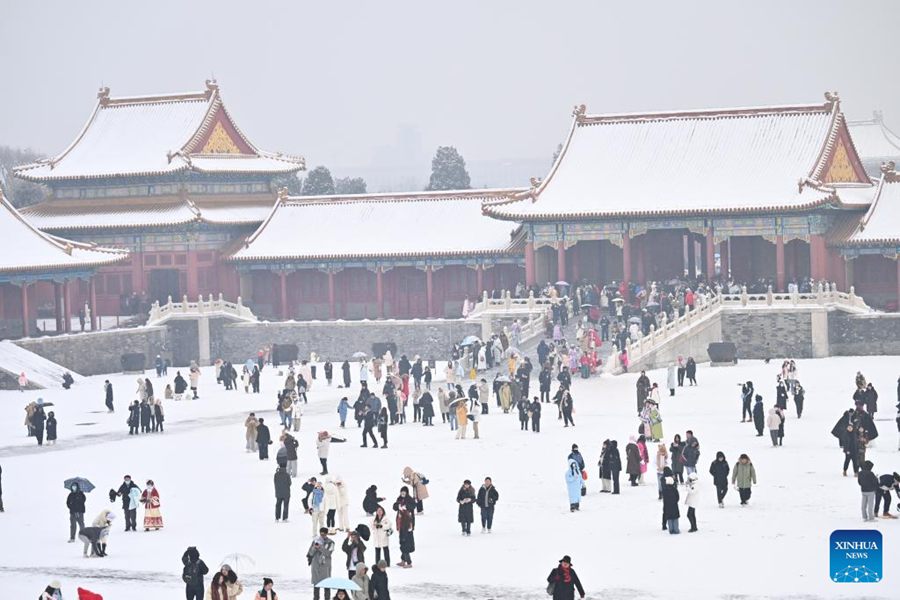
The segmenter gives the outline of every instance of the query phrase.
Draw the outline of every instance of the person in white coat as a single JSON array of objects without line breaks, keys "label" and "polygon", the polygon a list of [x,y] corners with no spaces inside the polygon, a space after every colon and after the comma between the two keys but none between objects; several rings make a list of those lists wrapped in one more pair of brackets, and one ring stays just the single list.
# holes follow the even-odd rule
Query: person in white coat
[{"label": "person in white coat", "polygon": [[327,477],[323,485],[324,493],[324,501],[323,506],[326,516],[326,526],[330,532],[336,530],[335,519],[340,500],[338,487],[332,477]]},{"label": "person in white coat", "polygon": [[382,552],[385,561],[390,565],[389,538],[393,532],[393,524],[391,518],[386,515],[383,507],[379,505],[372,520],[370,530],[371,528],[372,544],[375,549],[375,561],[376,563],[382,559]]},{"label": "person in white coat", "polygon": [[675,390],[677,381],[676,378],[676,364],[670,364],[667,368],[667,386],[669,390],[671,396],[675,396]]},{"label": "person in white coat", "polygon": [[698,532],[695,510],[699,503],[699,480],[696,472],[688,474],[686,485],[686,490],[684,503],[688,507],[687,516],[691,526],[688,532]]},{"label": "person in white coat", "polygon": [[477,398],[470,398],[467,416],[472,423],[474,435],[474,439],[479,439],[479,427],[480,417],[482,413],[481,401]]},{"label": "person in white coat", "polygon": [[770,433],[773,446],[779,446],[779,430],[783,421],[781,416],[777,408],[773,407],[769,412],[766,419],[766,425]]},{"label": "person in white coat", "polygon": [[393,372],[394,362],[392,354],[390,350],[387,350],[383,356],[383,364],[386,372],[390,376]]},{"label": "person in white coat", "polygon": [[349,524],[349,493],[346,485],[341,476],[335,476],[334,483],[337,488],[338,496],[338,521],[339,529],[343,531],[350,531]]},{"label": "person in white coat", "polygon": [[368,363],[364,360],[360,360],[360,366],[359,377],[361,385],[363,384],[367,384],[369,376],[369,370]]}]

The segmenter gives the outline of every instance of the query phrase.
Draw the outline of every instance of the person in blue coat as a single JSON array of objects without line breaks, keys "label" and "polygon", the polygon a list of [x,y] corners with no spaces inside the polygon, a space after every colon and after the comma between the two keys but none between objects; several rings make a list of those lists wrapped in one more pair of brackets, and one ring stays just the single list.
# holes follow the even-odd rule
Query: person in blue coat
[{"label": "person in blue coat", "polygon": [[341,398],[337,411],[339,415],[340,419],[340,427],[343,428],[345,427],[345,423],[350,406],[346,396]]},{"label": "person in blue coat", "polygon": [[565,476],[566,484],[569,498],[570,508],[570,512],[574,512],[580,510],[580,504],[582,485],[582,478],[581,469],[576,460],[570,458],[568,462],[568,467]]}]

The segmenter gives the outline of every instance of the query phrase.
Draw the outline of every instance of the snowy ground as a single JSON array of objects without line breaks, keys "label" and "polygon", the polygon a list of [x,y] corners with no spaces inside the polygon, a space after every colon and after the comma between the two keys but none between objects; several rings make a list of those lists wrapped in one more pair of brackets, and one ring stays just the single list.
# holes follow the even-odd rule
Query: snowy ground
[{"label": "snowy ground", "polygon": [[[388,571],[396,598],[545,598],[545,576],[563,554],[570,554],[591,598],[898,598],[900,521],[861,522],[858,484],[840,473],[842,455],[828,431],[849,403],[855,373],[860,367],[881,393],[880,437],[869,454],[879,473],[900,470],[893,405],[898,368],[897,356],[799,361],[800,378],[807,390],[806,412],[799,422],[790,408],[784,448],[775,449],[740,420],[739,381],[753,380],[771,406],[777,365],[748,361],[731,368],[700,367],[698,388],[684,388],[661,402],[666,438],[692,428],[701,441],[702,506],[698,510],[700,533],[688,534],[684,516],[680,537],[660,532],[660,508],[652,475],[644,488],[623,487],[621,496],[600,495],[596,464],[602,439],[618,439],[623,458],[626,439],[636,430],[634,374],[575,381],[576,429],[566,429],[546,410],[541,433],[520,432],[517,418],[493,408],[481,425],[482,440],[457,441],[440,420],[433,429],[411,424],[391,428],[389,450],[360,449],[359,430],[348,427],[349,443],[331,446],[330,472],[342,475],[350,489],[352,523],[365,522],[361,507],[363,489],[374,482],[391,501],[397,495],[402,468],[409,464],[431,478],[426,514],[417,521],[414,569]],[[166,434],[127,436],[125,404],[133,395],[135,376],[112,376],[118,412],[108,416],[103,406],[102,377],[89,377],[69,391],[0,392],[0,456],[6,513],[0,515],[0,585],[5,599],[35,597],[51,579],[59,578],[69,599],[79,584],[113,599],[181,598],[180,557],[186,545],[196,545],[211,568],[235,551],[254,557],[255,565],[237,565],[250,599],[263,576],[273,577],[282,600],[310,597],[309,572],[303,557],[310,539],[310,519],[300,512],[299,483],[319,470],[313,438],[321,428],[338,433],[336,407],[342,391],[317,380],[302,422],[300,467],[289,525],[274,524],[273,464],[244,452],[243,416],[252,409],[274,424],[274,390],[282,379],[265,369],[262,395],[250,396],[216,387],[211,370],[204,371],[199,402],[166,403]],[[829,582],[828,538],[832,530],[875,526],[884,532],[884,581],[862,586]],[[89,477],[99,488],[88,496],[87,521],[110,505],[117,513],[107,559],[82,559],[80,543],[66,544],[69,526],[62,480],[73,475]],[[119,504],[109,505],[105,490],[117,486],[126,472],[139,484],[152,477],[160,491],[166,528],[159,532],[126,534]],[[489,474],[501,493],[492,535],[482,535],[476,522],[471,538],[460,537],[454,496],[464,477],[477,484]],[[739,509],[736,491],[729,491],[724,511],[717,508],[708,468],[717,450],[723,450],[732,465],[742,451],[752,456],[759,480],[749,508]],[[39,396],[54,403],[62,441],[54,448],[38,448],[24,436],[23,405]],[[578,514],[569,514],[563,476],[571,443],[579,443],[589,465],[588,493]],[[335,552],[334,574],[342,573],[344,553]],[[650,378],[664,386],[665,373],[652,371]],[[391,558],[397,563],[400,551],[394,544]]]}]

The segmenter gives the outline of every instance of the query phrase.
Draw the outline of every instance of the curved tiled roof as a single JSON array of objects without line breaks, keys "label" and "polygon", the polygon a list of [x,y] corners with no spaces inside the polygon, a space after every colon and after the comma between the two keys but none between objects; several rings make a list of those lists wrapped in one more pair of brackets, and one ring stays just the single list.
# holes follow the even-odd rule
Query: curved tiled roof
[{"label": "curved tiled roof", "polygon": [[844,243],[848,245],[861,246],[900,245],[900,175],[894,168],[894,162],[883,166],[883,173],[876,189],[873,202],[865,216]]},{"label": "curved tiled roof", "polygon": [[[207,82],[207,89],[203,92],[137,97],[110,98],[108,87],[101,90],[94,110],[84,128],[68,148],[53,158],[18,167],[14,171],[19,178],[48,184],[57,181],[135,176],[165,175],[190,170],[207,173],[254,173],[275,174],[296,172],[305,166],[302,158],[268,153],[258,150],[240,131],[228,115],[215,82]],[[234,130],[234,142],[240,143],[241,152],[234,154],[197,154],[199,142],[206,138],[213,124],[223,120]]]},{"label": "curved tiled roof", "polygon": [[521,189],[505,189],[304,197],[284,197],[276,204],[268,218],[231,258],[236,261],[307,260],[365,258],[452,256],[507,253],[515,252],[518,239],[513,235],[518,228],[506,222],[489,218],[481,214],[482,201],[517,192]]},{"label": "curved tiled roof", "polygon": [[5,275],[92,268],[117,262],[127,257],[127,251],[108,248],[61,239],[42,232],[35,227],[10,204],[0,190],[0,237],[3,241],[4,252],[0,252],[0,273]]},{"label": "curved tiled roof", "polygon": [[858,164],[852,142],[847,134],[836,96],[830,96],[826,104],[608,115],[586,115],[583,106],[576,108],[569,136],[546,180],[533,182],[532,190],[484,204],[485,213],[501,219],[532,221],[612,217],[749,213],[771,211],[795,211],[842,203],[836,187],[822,181],[839,143],[852,164]]}]

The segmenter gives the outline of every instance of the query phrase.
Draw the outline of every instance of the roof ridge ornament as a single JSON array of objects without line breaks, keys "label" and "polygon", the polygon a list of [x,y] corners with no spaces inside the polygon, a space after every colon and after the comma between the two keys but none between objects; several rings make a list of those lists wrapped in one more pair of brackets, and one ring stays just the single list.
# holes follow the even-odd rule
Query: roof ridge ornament
[{"label": "roof ridge ornament", "polygon": [[885,181],[892,183],[900,182],[900,174],[896,170],[894,161],[887,161],[881,163],[880,169],[884,177]]},{"label": "roof ridge ornament", "polygon": [[219,87],[215,78],[207,79],[205,82],[206,89],[205,94],[207,101],[213,94],[219,90]]},{"label": "roof ridge ornament", "polygon": [[837,91],[826,91],[824,95],[826,102],[826,106],[830,109],[834,108],[836,104],[839,108],[840,101],[839,94]]},{"label": "roof ridge ornament", "polygon": [[882,124],[883,122],[883,114],[882,110],[873,110],[873,121],[878,124]]},{"label": "roof ridge ornament", "polygon": [[97,97],[101,106],[107,106],[110,101],[110,88],[107,86],[103,86],[98,89]]},{"label": "roof ridge ornament", "polygon": [[278,188],[277,193],[277,197],[278,201],[283,203],[287,201],[289,197],[289,193],[288,188],[283,186],[283,187]]},{"label": "roof ridge ornament", "polygon": [[527,196],[531,198],[532,202],[536,202],[538,198],[538,190],[541,186],[542,182],[541,178],[537,177],[530,177],[530,189],[526,192]]},{"label": "roof ridge ornament", "polygon": [[581,104],[579,105],[575,105],[572,112],[573,117],[575,117],[576,121],[580,123],[584,121],[586,112],[586,104]]}]

